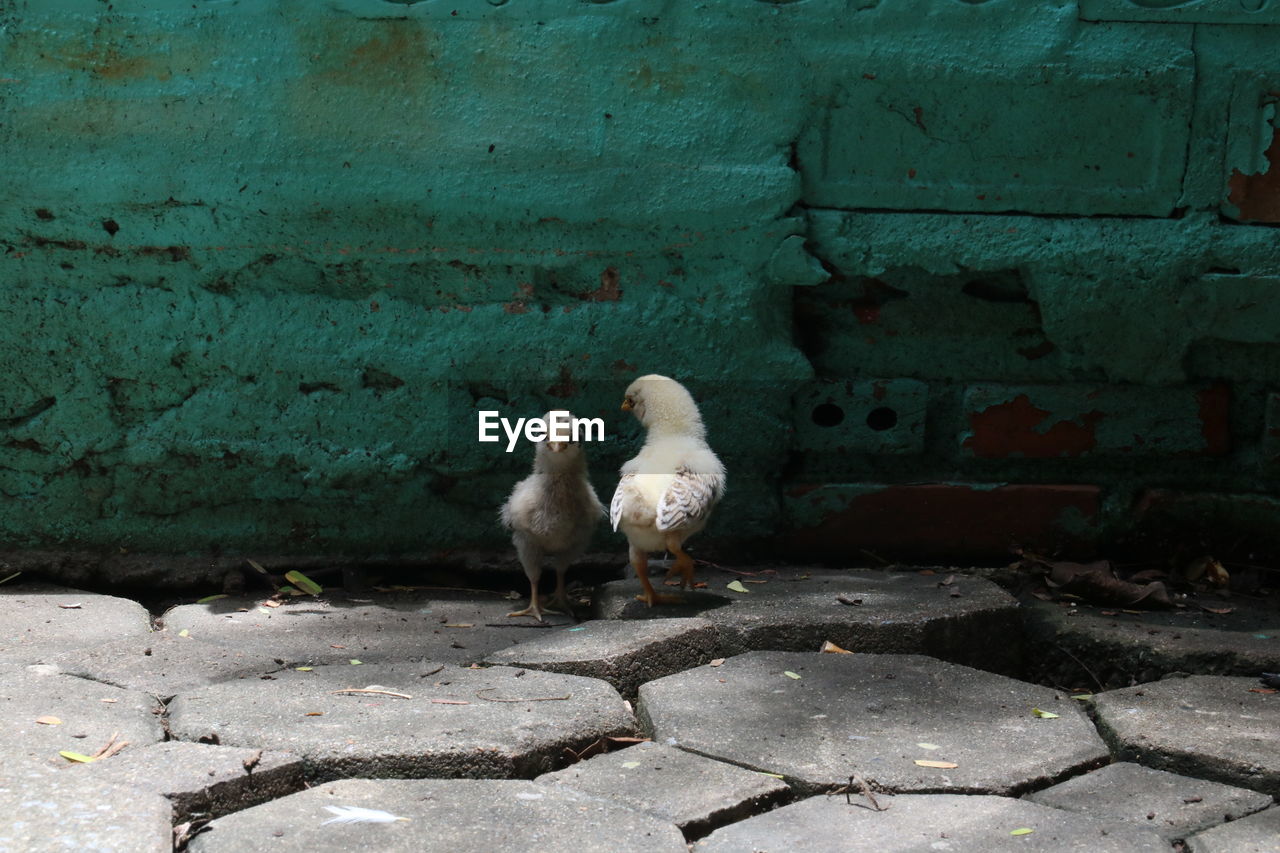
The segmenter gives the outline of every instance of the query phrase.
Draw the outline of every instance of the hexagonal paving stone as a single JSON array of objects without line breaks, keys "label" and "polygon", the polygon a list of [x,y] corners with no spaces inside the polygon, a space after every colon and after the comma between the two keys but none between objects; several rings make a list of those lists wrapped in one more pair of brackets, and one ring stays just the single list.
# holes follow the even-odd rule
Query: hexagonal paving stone
[{"label": "hexagonal paving stone", "polygon": [[1220,676],[1197,676],[1164,680],[1097,695],[1095,700],[1099,729],[1120,758],[1164,770],[1249,788],[1275,796],[1280,794],[1280,694],[1253,692],[1262,689],[1256,679]]},{"label": "hexagonal paving stone", "polygon": [[136,749],[127,749],[107,760],[86,765],[82,772],[88,778],[129,788],[159,794],[168,798],[172,804],[175,823],[188,820],[194,816],[215,817],[303,790],[304,778],[301,758],[285,753],[175,741],[170,741]]},{"label": "hexagonal paving stone", "polygon": [[[636,580],[607,583],[597,591],[592,611],[600,618],[623,619],[702,616],[720,628],[724,654],[756,650],[817,651],[826,639],[854,652],[925,654],[998,672],[1016,672],[1019,666],[1021,630],[1016,600],[988,580],[940,570],[930,574],[858,570],[782,569],[750,579],[710,572],[711,590],[680,593],[688,604],[648,607],[634,599],[640,588]],[[737,580],[747,592],[728,591],[727,583]]]},{"label": "hexagonal paving stone", "polygon": [[[636,730],[634,718],[617,692],[602,680],[504,667],[469,669],[452,665],[419,663],[316,667],[310,671],[284,670],[272,679],[227,682],[178,696],[169,706],[170,730],[176,738],[291,752],[305,757],[309,776],[324,779],[361,775],[423,777],[500,777],[531,776],[563,765],[565,748],[580,748],[605,736],[626,735]],[[387,690],[410,698],[375,693],[337,694],[350,688]]]},{"label": "hexagonal paving stone", "polygon": [[[135,748],[164,740],[164,731],[159,718],[162,707],[152,696],[57,673],[50,667],[0,667],[0,722],[0,768],[17,761],[65,764],[58,752],[65,751],[91,755],[108,744],[113,734]],[[36,723],[37,718],[57,718],[60,722],[50,725]]]},{"label": "hexagonal paving stone", "polygon": [[778,779],[664,745],[642,743],[631,748],[598,756],[565,769],[538,777],[538,783],[565,786],[589,795],[609,799],[674,823],[690,838],[696,838],[717,827],[762,811],[789,795],[789,787]]},{"label": "hexagonal paving stone", "polygon": [[227,598],[202,604],[182,605],[168,610],[160,619],[170,633],[187,629],[191,637],[238,650],[251,650],[285,660],[289,665],[343,663],[352,657],[371,663],[395,660],[428,660],[470,664],[511,645],[553,632],[559,626],[575,624],[569,617],[548,615],[542,624],[526,618],[510,618],[505,614],[522,605],[496,594],[486,597],[464,591],[439,590],[427,593],[393,594],[371,593],[357,597],[327,591],[322,598],[297,597],[276,608],[261,608],[262,598]]},{"label": "hexagonal paving stone", "polygon": [[1186,840],[1187,846],[1191,853],[1277,853],[1280,849],[1280,806],[1250,816],[1195,835]]},{"label": "hexagonal paving stone", "polygon": [[34,851],[101,851],[107,853],[168,853],[173,850],[170,805],[165,798],[157,794],[122,788],[109,782],[87,777],[85,765],[59,768],[24,763],[10,764],[0,753],[3,769],[0,781],[0,851],[19,853]]},{"label": "hexagonal paving stone", "polygon": [[[885,811],[875,811],[863,797],[817,796],[716,831],[693,847],[699,853],[742,853],[746,851],[773,851],[793,853],[913,853],[920,851],[1008,851],[1056,853],[1168,853],[1169,845],[1154,833],[1120,828],[1076,814],[1006,797],[942,795],[882,795],[876,798]],[[1030,833],[1012,835],[1015,830],[1031,829]]]},{"label": "hexagonal paving stone", "polygon": [[[1280,671],[1280,618],[1271,607],[1234,603],[1227,614],[1216,614],[1197,607],[1135,613],[1087,605],[1069,606],[1027,598],[1021,611],[1028,630],[1028,658],[1038,682],[1085,686],[1096,680],[1115,688],[1156,680],[1171,672],[1219,675],[1251,675],[1266,671]],[[1089,671],[1081,668],[1079,660],[1089,663]]]},{"label": "hexagonal paving stone", "polygon": [[677,618],[636,621],[598,620],[544,634],[489,656],[488,662],[599,678],[608,681],[625,696],[634,697],[639,684],[709,662],[719,654],[717,629],[710,621],[695,618],[682,619]]},{"label": "hexagonal paving stone", "polygon": [[144,691],[165,700],[179,693],[233,678],[253,677],[280,669],[282,662],[258,648],[232,649],[180,635],[171,631],[157,631],[142,637],[128,638],[102,644],[94,648],[61,654],[50,658],[49,662],[65,673],[129,689]]},{"label": "hexagonal paving stone", "polygon": [[[728,660],[720,667],[706,666],[651,682],[640,688],[638,717],[654,739],[750,768],[784,775],[788,782],[810,791],[845,785],[853,773],[884,789],[907,792],[1014,793],[1106,761],[1108,752],[1084,712],[1069,697],[1050,689],[916,655],[852,655],[755,651]],[[954,763],[956,767],[933,768],[916,764],[918,760]],[[1055,719],[1039,719],[1032,714],[1033,707],[1061,715]]]},{"label": "hexagonal paving stone", "polygon": [[11,582],[0,587],[0,663],[23,665],[46,662],[48,658],[63,652],[96,647],[103,643],[126,637],[144,637],[151,632],[151,617],[142,605],[126,599],[43,584]]},{"label": "hexagonal paving stone", "polygon": [[1110,820],[1153,831],[1170,841],[1183,839],[1192,834],[1230,820],[1235,820],[1271,806],[1272,797],[1258,792],[1143,767],[1123,761],[1066,781],[1045,790],[1028,795],[1027,799],[1053,807],[1086,814],[1100,820]]},{"label": "hexagonal paving stone", "polygon": [[[478,780],[377,780],[357,779],[333,782],[219,819],[189,843],[193,853],[205,851],[257,853],[262,850],[348,853],[352,850],[375,850],[381,853],[462,853],[466,851],[540,851],[573,850],[624,853],[685,853],[686,846],[678,829],[653,817],[564,789],[539,785],[528,781]],[[332,810],[347,806],[382,811],[391,820],[379,823],[326,823],[338,816]]]}]

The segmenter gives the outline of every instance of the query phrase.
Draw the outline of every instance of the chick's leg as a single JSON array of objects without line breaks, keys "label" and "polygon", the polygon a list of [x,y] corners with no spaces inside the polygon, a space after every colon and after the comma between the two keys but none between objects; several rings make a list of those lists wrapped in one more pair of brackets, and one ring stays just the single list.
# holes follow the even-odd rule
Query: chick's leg
[{"label": "chick's leg", "polygon": [[546,612],[572,615],[573,611],[567,595],[566,582],[566,577],[569,561],[561,559],[554,563],[556,574],[556,589],[551,601],[558,610],[552,610],[548,608]]},{"label": "chick's leg", "polygon": [[656,594],[648,576],[648,554],[632,545],[630,551],[631,562],[641,583],[643,590],[643,595],[637,596],[637,600],[643,601],[650,607],[657,603],[679,603],[683,600],[677,596]]},{"label": "chick's leg", "polygon": [[526,608],[508,613],[508,617],[531,616],[541,623],[542,619],[538,588],[541,572],[541,564],[542,556],[540,550],[527,541],[521,538],[516,539],[517,554],[530,584],[530,603]]},{"label": "chick's leg", "polygon": [[668,549],[676,558],[668,574],[668,578],[678,574],[681,576],[680,587],[693,589],[694,563],[693,558],[681,548],[682,543],[679,537],[672,535],[668,535],[665,543]]}]

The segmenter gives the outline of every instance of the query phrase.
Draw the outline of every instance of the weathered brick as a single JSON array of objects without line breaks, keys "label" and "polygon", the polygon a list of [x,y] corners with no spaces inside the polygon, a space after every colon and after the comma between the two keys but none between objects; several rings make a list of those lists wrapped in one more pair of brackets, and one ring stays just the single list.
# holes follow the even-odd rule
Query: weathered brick
[{"label": "weathered brick", "polygon": [[919,38],[920,18],[900,15],[901,4],[881,3],[856,15],[877,38],[860,38],[835,25],[827,109],[801,140],[797,153],[805,183],[805,200],[814,206],[1052,213],[1169,215],[1178,203],[1195,80],[1190,28],[1100,26],[1078,21],[1075,4],[997,3],[931,3],[928,24],[948,33],[947,39]]},{"label": "weathered brick", "polygon": [[806,385],[793,398],[794,446],[796,450],[832,453],[918,454],[923,449],[929,386],[922,382],[906,379],[886,379],[855,382],[851,380],[823,380]]},{"label": "weathered brick", "polygon": [[1016,457],[1040,459],[1091,455],[1223,455],[1230,451],[1229,413],[1230,391],[1225,385],[1170,388],[1140,388],[1113,386],[1015,386],[980,385],[968,387],[964,396],[964,409],[969,428],[960,437],[961,452],[972,457],[994,459]]},{"label": "weathered brick", "polygon": [[1084,554],[1094,549],[1100,490],[1092,485],[1002,485],[940,483],[915,485],[832,484],[820,485],[795,484],[786,491],[784,505],[792,530],[786,538],[790,547],[804,554],[860,559],[863,549],[880,555],[939,559],[994,558],[1007,555],[1011,546],[1018,545],[1039,550]]},{"label": "weathered brick", "polygon": [[1280,533],[1275,522],[1280,516],[1280,498],[1270,494],[1184,491],[1169,489],[1151,489],[1144,492],[1135,504],[1132,516],[1136,529],[1159,541],[1192,536],[1200,547],[1206,547],[1206,540],[1221,539],[1224,548],[1239,549],[1243,544],[1251,548],[1280,548]]},{"label": "weathered brick", "polygon": [[1260,24],[1280,24],[1280,8],[1273,3],[1269,8],[1265,0],[1202,0],[1177,4],[1136,0],[1079,0],[1080,17],[1086,20],[1159,23]]},{"label": "weathered brick", "polygon": [[1270,393],[1267,398],[1264,427],[1260,445],[1263,461],[1268,466],[1280,466],[1280,393]]}]

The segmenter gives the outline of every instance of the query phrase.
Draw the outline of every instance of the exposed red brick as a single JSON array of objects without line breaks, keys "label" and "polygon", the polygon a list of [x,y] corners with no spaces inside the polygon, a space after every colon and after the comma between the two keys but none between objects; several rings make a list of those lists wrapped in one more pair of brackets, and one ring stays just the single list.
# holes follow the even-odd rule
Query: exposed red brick
[{"label": "exposed red brick", "polygon": [[622,293],[620,286],[620,275],[616,267],[609,266],[601,273],[600,280],[601,284],[597,290],[581,294],[580,298],[586,301],[602,302],[607,301],[617,301],[621,299]]},{"label": "exposed red brick", "polygon": [[1083,425],[1069,420],[1058,421],[1047,429],[1039,429],[1051,413],[1033,405],[1026,394],[1021,394],[1012,401],[991,406],[982,411],[969,413],[971,433],[962,444],[980,458],[1003,458],[1016,454],[1029,458],[1075,457],[1094,449],[1096,445],[1095,428],[1105,414],[1096,410],[1082,414]]},{"label": "exposed red brick", "polygon": [[[1088,485],[1011,485],[992,488],[954,484],[890,485],[879,490],[852,496],[846,507],[827,515],[818,525],[792,532],[787,538],[790,547],[804,555],[861,559],[862,549],[886,558],[934,558],[944,560],[1006,558],[1013,545],[1043,552],[1082,556],[1091,554],[1096,545],[1093,527],[1099,511],[1099,487]],[[1085,530],[1067,529],[1067,518],[1085,522]],[[806,495],[803,485],[789,488],[788,495]]]},{"label": "exposed red brick", "polygon": [[561,366],[559,374],[559,381],[547,389],[547,393],[552,396],[560,398],[566,398],[571,397],[577,394],[579,390],[578,386],[574,380],[567,366]]},{"label": "exposed red brick", "polygon": [[1229,386],[1220,383],[1201,390],[1197,395],[1199,405],[1198,414],[1205,443],[1205,454],[1217,456],[1225,455],[1231,450],[1231,439],[1229,421],[1229,414],[1231,394]]},{"label": "exposed red brick", "polygon": [[1246,221],[1280,222],[1280,128],[1276,128],[1271,143],[1264,155],[1269,163],[1269,168],[1257,174],[1245,174],[1235,169],[1229,181],[1228,201],[1239,209],[1239,220]]}]

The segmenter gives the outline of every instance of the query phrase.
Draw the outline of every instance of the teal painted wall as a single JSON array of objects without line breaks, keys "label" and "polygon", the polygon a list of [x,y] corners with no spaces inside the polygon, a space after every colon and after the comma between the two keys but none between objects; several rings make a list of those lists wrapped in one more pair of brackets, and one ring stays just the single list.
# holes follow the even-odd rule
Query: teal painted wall
[{"label": "teal painted wall", "polygon": [[[732,545],[791,530],[796,548],[847,509],[908,484],[946,484],[968,513],[1010,483],[1071,499],[1037,520],[1008,518],[1009,534],[1089,543],[1125,525],[1149,488],[1267,501],[1280,466],[1280,230],[1280,145],[1272,147],[1280,89],[1280,4],[1259,0],[1158,4],[1138,0],[758,0],[563,2],[544,0],[192,0],[0,0],[0,358],[0,542],[5,548],[190,553],[401,553],[500,542],[495,509],[529,459],[474,440],[477,408],[529,417],[558,405],[608,420],[610,439],[592,450],[593,480],[606,498],[640,433],[616,408],[622,388],[639,373],[666,372],[693,386],[731,475],[730,495],[705,539]],[[881,507],[922,540],[917,520]]]}]

